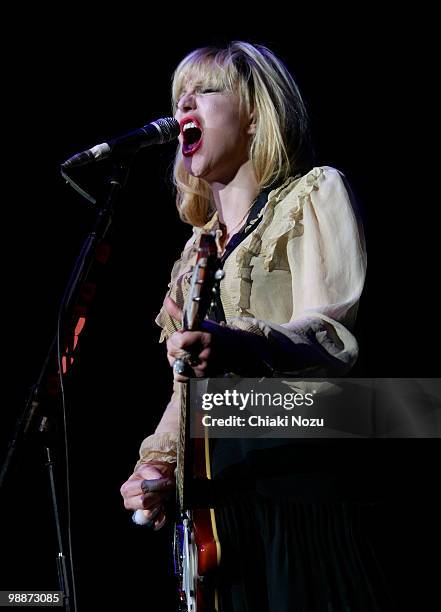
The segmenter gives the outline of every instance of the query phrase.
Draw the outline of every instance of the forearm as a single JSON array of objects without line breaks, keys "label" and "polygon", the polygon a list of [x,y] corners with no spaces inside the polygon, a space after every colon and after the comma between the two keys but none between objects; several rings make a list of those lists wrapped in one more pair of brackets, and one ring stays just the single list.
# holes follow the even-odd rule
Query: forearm
[{"label": "forearm", "polygon": [[276,376],[289,373],[296,376],[301,376],[305,374],[319,376],[341,375],[348,371],[356,359],[358,351],[356,340],[350,332],[341,324],[318,313],[284,325],[278,325],[250,318],[239,318],[230,320],[227,326],[220,326],[210,322],[204,322],[204,330],[213,334],[213,349],[223,356],[221,360],[228,364],[228,370],[243,377]]},{"label": "forearm", "polygon": [[179,428],[180,400],[180,388],[179,383],[175,383],[173,393],[171,398],[154,433],[145,438],[142,443],[139,452],[140,458],[136,465],[137,468],[141,463],[153,461],[163,461],[169,463],[176,463],[176,451]]},{"label": "forearm", "polygon": [[155,430],[155,435],[168,433],[177,435],[179,429],[180,407],[180,383],[174,382],[173,393],[169,402],[165,409],[163,414]]}]

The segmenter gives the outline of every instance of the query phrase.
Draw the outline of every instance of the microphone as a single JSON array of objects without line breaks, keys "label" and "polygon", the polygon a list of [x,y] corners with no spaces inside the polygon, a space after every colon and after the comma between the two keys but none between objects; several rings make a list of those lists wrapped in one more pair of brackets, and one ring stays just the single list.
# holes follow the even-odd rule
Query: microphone
[{"label": "microphone", "polygon": [[105,159],[113,155],[122,156],[135,153],[140,149],[147,146],[166,143],[178,137],[180,130],[180,125],[178,121],[172,117],[167,117],[158,119],[138,129],[109,141],[97,145],[89,149],[74,155],[61,164],[62,169],[67,169]]}]

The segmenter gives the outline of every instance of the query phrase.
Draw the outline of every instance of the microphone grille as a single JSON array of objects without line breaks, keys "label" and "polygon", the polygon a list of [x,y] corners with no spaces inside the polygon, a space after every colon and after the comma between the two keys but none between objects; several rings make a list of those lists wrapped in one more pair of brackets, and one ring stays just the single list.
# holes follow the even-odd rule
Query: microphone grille
[{"label": "microphone grille", "polygon": [[180,132],[180,124],[175,118],[171,117],[167,117],[165,118],[161,118],[153,122],[153,123],[158,130],[160,135],[160,144],[168,142],[178,137]]}]

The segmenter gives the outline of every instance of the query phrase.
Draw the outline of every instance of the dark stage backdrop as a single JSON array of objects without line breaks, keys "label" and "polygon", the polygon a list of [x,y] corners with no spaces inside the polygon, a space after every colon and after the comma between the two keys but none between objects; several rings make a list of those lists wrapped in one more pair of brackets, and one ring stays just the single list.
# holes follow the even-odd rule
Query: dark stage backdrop
[{"label": "dark stage backdrop", "polygon": [[[310,110],[319,164],[330,164],[345,172],[359,199],[367,232],[369,267],[367,287],[361,303],[358,327],[361,355],[354,374],[358,376],[430,377],[440,374],[432,352],[435,331],[433,250],[436,243],[436,226],[431,223],[435,172],[415,138],[418,127],[415,92],[425,87],[424,67],[404,32],[390,36],[390,24],[377,24],[364,33],[362,15],[350,26],[327,21],[327,14],[310,14],[281,28],[273,24],[225,26],[214,30],[189,22],[153,42],[153,19],[138,23],[138,17],[95,30],[83,13],[73,34],[60,24],[55,32],[44,27],[34,30],[30,19],[16,34],[25,51],[11,76],[10,113],[3,119],[13,128],[13,152],[5,162],[6,180],[12,188],[5,202],[3,305],[7,306],[2,329],[8,339],[2,361],[9,367],[3,383],[6,398],[1,415],[2,441],[6,444],[15,421],[38,374],[55,330],[57,306],[75,258],[94,217],[90,206],[61,179],[58,165],[70,155],[170,113],[169,88],[173,68],[188,51],[202,45],[237,38],[265,44],[281,56],[295,75]],[[175,144],[141,150],[136,159],[115,218],[112,255],[104,273],[83,334],[67,394],[71,475],[73,545],[80,610],[118,603],[126,610],[172,610],[174,601],[170,527],[156,534],[134,527],[122,505],[119,488],[133,468],[141,439],[156,426],[169,395],[171,377],[154,321],[165,294],[171,268],[191,230],[178,220],[169,180]],[[436,512],[430,499],[434,478],[434,447],[428,440],[384,442],[382,458],[393,463],[400,481],[411,483],[372,515],[370,528],[393,585],[407,584],[413,598],[425,600],[435,572],[424,559],[434,545]],[[57,589],[56,544],[44,464],[39,447],[30,442],[20,449],[19,460],[2,494],[2,558],[1,589]],[[96,191],[102,186],[106,168],[98,165],[84,172],[84,180]],[[161,596],[160,606],[152,602]]]}]

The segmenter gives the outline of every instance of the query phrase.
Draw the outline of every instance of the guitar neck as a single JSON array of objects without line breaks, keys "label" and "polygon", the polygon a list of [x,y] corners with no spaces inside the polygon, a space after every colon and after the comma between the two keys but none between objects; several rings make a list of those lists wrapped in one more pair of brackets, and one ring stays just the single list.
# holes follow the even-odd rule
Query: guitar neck
[{"label": "guitar neck", "polygon": [[[196,254],[196,262],[193,269],[189,293],[183,310],[182,329],[193,331],[198,329],[217,296],[219,283],[223,275],[218,257],[216,238],[215,234],[209,233],[202,233],[199,238]],[[205,446],[204,440],[194,440],[192,444],[188,444],[190,431],[189,412],[189,382],[181,383],[180,431],[178,443],[177,462],[177,495],[179,507],[181,512],[191,504],[191,488],[195,477],[206,477],[205,470],[205,450],[200,448],[201,444]],[[201,461],[200,456],[204,456],[204,462]]]},{"label": "guitar neck", "polygon": [[189,382],[181,383],[180,417],[180,429],[177,450],[177,459],[176,480],[178,505],[181,512],[182,513],[187,504],[186,493],[184,485],[187,481],[185,470],[189,463],[189,458],[185,456],[189,451],[189,445],[185,444],[188,438],[187,404],[188,396],[188,390]]}]

